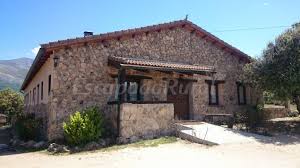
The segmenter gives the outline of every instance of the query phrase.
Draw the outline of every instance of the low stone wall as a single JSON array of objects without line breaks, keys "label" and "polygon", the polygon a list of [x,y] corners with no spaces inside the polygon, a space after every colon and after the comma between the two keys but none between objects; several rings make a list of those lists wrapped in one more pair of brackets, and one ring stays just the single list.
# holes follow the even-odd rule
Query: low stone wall
[{"label": "low stone wall", "polygon": [[147,139],[165,135],[170,135],[174,133],[174,108],[173,104],[166,103],[164,104],[137,104],[125,103],[121,105],[120,112],[120,134],[119,142],[124,143],[133,142],[139,139]]},{"label": "low stone wall", "polygon": [[263,109],[263,113],[262,116],[264,120],[267,120],[276,118],[280,118],[287,117],[290,110],[286,108],[280,107],[268,107]]}]

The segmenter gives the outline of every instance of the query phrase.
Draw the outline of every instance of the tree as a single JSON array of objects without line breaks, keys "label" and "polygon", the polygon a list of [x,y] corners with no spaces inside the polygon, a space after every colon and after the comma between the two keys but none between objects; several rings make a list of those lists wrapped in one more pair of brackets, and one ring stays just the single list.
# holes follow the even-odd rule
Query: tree
[{"label": "tree", "polygon": [[7,115],[8,119],[8,123],[9,121],[10,123],[12,118],[17,116],[20,115],[23,109],[23,96],[21,93],[14,91],[11,89],[5,89],[0,91],[0,114],[4,114]]},{"label": "tree", "polygon": [[294,100],[297,105],[298,112],[300,109],[300,23],[297,23],[276,38],[274,42],[268,44],[267,48],[263,52],[262,57],[245,66],[244,71],[244,79],[249,81],[258,86],[262,89],[269,92],[273,93],[277,98]]}]

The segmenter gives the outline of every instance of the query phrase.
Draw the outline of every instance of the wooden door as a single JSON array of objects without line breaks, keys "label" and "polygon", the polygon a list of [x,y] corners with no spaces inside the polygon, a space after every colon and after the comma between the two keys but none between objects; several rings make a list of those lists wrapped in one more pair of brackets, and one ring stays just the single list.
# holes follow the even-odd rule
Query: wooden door
[{"label": "wooden door", "polygon": [[172,103],[174,104],[174,118],[177,120],[188,120],[189,118],[189,99],[190,85],[189,81],[183,80],[173,81],[175,80],[170,80],[169,83],[167,100]]}]

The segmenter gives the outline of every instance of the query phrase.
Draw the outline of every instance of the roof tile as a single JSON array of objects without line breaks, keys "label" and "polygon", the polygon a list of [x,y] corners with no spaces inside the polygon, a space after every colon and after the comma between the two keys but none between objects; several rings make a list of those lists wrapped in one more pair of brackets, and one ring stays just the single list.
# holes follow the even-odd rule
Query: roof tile
[{"label": "roof tile", "polygon": [[173,62],[159,61],[153,60],[139,59],[133,58],[115,57],[109,57],[109,60],[112,60],[121,64],[131,65],[148,66],[164,68],[169,68],[181,70],[188,70],[201,71],[214,72],[215,70],[216,69],[212,66],[195,65],[189,64],[179,63]]}]

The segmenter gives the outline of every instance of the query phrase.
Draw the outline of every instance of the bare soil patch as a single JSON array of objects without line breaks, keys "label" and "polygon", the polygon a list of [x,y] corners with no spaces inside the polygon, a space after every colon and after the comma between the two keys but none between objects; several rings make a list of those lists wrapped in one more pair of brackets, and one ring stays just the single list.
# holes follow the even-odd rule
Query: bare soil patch
[{"label": "bare soil patch", "polygon": [[207,167],[218,168],[223,167],[238,168],[242,167],[247,168],[257,167],[255,168],[266,167],[280,168],[284,167],[295,168],[300,168],[300,135],[281,135],[279,136],[273,137],[272,141],[264,142],[259,141],[255,142],[238,144],[222,145],[210,147],[203,145],[191,143],[180,140],[176,142],[157,146],[156,145],[148,147],[143,146],[131,146],[114,150],[87,152],[70,155],[50,155],[45,152],[37,152],[6,155],[0,156],[0,165],[7,168],[29,168],[33,167],[36,168],[41,167],[45,168],[60,167],[65,167],[80,168],[84,167],[88,168],[109,167],[144,167],[148,168],[159,167],[187,167],[191,166],[196,167]]}]

